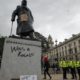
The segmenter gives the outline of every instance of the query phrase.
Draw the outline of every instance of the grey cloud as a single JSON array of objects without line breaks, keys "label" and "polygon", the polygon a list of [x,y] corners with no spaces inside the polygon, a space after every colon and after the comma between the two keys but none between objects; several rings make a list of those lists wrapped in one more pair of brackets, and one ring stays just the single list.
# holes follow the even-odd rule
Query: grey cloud
[{"label": "grey cloud", "polygon": [[[80,0],[28,0],[28,6],[31,10],[33,14],[35,22],[34,20],[34,29],[39,32],[43,34],[44,36],[48,36],[48,34],[51,34],[54,39],[57,39],[55,38],[59,39],[59,41],[63,40],[64,38],[68,37],[72,34],[76,32],[77,33],[79,33],[80,31],[79,31],[80,29],[79,28],[80,24],[78,23],[75,15],[80,14]],[[0,28],[0,34],[7,35],[9,35],[10,31],[9,33],[11,26],[11,22],[10,20],[12,11],[16,8],[17,5],[19,5],[21,0],[8,0],[4,2],[4,0],[0,0],[0,26],[1,30]],[[14,33],[15,35],[16,26],[15,22],[14,24],[13,34]],[[75,19],[73,18],[74,16],[75,18]],[[73,21],[73,23],[70,22]],[[74,28],[73,30],[71,29]],[[76,22],[75,20],[76,18]],[[5,30],[4,28],[5,26]],[[2,23],[3,22],[5,23]]]}]

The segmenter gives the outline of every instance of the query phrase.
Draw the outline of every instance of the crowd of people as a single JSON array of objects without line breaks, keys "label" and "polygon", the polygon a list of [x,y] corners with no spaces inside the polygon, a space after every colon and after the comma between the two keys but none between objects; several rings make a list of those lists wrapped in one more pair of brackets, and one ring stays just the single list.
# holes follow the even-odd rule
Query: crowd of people
[{"label": "crowd of people", "polygon": [[77,75],[78,73],[79,79],[80,80],[80,61],[68,60],[63,60],[59,62],[59,67],[62,68],[63,72],[63,79],[67,79],[67,73],[71,73],[72,77],[72,79],[77,80],[78,80]]},{"label": "crowd of people", "polygon": [[[48,56],[46,55],[42,58],[43,64],[44,78],[42,79],[46,79],[46,75],[48,75],[50,79],[51,80],[52,78],[51,74],[50,76],[49,68],[53,68],[53,70],[57,75],[57,71],[58,72],[63,74],[63,80],[68,80],[67,74],[71,74],[72,77],[70,78],[73,80],[80,80],[80,61],[66,60],[59,61],[58,63],[53,63],[52,67],[49,62]],[[78,73],[78,77],[77,75]],[[55,60],[55,62],[56,62],[56,61]]]}]

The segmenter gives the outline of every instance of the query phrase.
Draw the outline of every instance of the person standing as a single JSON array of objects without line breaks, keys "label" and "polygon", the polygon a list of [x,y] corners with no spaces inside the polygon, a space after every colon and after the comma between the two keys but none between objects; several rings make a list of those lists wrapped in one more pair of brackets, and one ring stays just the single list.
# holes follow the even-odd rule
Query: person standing
[{"label": "person standing", "polygon": [[49,62],[47,55],[46,57],[45,55],[44,60],[44,78],[42,79],[46,79],[46,75],[48,75],[50,79],[52,78],[49,72],[50,65]]},{"label": "person standing", "polygon": [[80,61],[77,61],[77,65],[76,65],[79,78],[79,80],[80,80]]},{"label": "person standing", "polygon": [[57,64],[53,63],[52,68],[54,72],[55,75],[56,73],[56,65]]},{"label": "person standing", "polygon": [[63,80],[67,79],[67,65],[65,60],[64,59],[60,62],[62,63],[60,64],[62,68],[63,72]]},{"label": "person standing", "polygon": [[69,66],[71,71],[72,79],[75,79],[76,80],[77,76],[76,75],[75,65],[75,61],[71,60],[73,61],[70,60],[69,62]]}]

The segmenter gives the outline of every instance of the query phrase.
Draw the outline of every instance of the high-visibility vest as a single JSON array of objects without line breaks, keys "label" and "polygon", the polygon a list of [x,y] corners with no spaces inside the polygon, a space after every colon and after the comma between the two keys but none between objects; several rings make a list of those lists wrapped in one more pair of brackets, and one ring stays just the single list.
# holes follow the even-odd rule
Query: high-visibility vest
[{"label": "high-visibility vest", "polygon": [[76,67],[80,67],[80,61],[76,61]]},{"label": "high-visibility vest", "polygon": [[66,61],[63,61],[63,67],[67,67],[67,65]]},{"label": "high-visibility vest", "polygon": [[59,66],[65,68],[63,67],[67,67],[66,61],[60,61],[59,64]]},{"label": "high-visibility vest", "polygon": [[62,62],[64,61],[59,61],[59,67],[62,67]]},{"label": "high-visibility vest", "polygon": [[76,67],[76,61],[72,61],[73,63],[73,67],[77,68]]},{"label": "high-visibility vest", "polygon": [[74,68],[75,66],[75,62],[73,61],[69,61],[68,64],[68,66]]}]

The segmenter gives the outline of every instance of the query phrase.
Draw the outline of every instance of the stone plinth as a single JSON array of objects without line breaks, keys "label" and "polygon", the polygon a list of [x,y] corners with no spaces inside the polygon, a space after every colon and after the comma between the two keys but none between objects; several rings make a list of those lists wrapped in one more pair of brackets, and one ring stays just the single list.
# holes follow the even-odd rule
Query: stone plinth
[{"label": "stone plinth", "polygon": [[20,79],[20,76],[23,75],[37,75],[37,79],[40,80],[41,80],[41,42],[32,40],[19,39],[13,38],[6,38],[5,41],[3,55],[1,67],[1,73],[0,80],[9,80],[16,79]]}]

